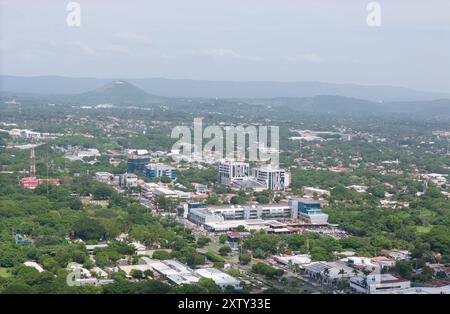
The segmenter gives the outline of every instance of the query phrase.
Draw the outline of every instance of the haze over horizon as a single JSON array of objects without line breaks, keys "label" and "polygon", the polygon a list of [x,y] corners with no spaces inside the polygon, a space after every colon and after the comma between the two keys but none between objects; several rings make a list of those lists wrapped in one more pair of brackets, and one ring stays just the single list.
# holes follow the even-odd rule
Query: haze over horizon
[{"label": "haze over horizon", "polygon": [[162,2],[135,0],[132,5],[118,1],[109,1],[107,10],[101,1],[78,1],[81,6],[81,27],[68,27],[66,23],[68,1],[45,0],[37,2],[2,0],[1,5],[0,75],[29,76],[56,75],[69,77],[126,78],[156,78],[229,81],[327,82],[331,83],[405,87],[417,90],[450,93],[450,41],[442,40],[450,36],[450,2],[441,0],[423,1],[378,1],[382,7],[382,27],[369,27],[366,22],[367,14],[366,5],[371,1],[303,1],[299,2],[266,0],[230,1],[212,1],[200,0],[186,1],[174,0]]}]

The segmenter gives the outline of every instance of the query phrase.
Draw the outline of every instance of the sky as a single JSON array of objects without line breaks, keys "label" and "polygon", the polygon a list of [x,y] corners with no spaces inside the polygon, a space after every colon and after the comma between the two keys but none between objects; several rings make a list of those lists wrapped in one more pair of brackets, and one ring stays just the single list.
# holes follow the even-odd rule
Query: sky
[{"label": "sky", "polygon": [[277,81],[315,81],[369,85],[394,85],[429,91],[450,92],[450,0],[380,0],[380,27],[370,27],[367,22],[369,0],[130,0],[126,1],[106,0],[77,0],[80,7],[80,27],[70,27],[66,20],[69,13],[66,0],[0,0],[0,74],[25,76],[56,75],[75,77],[121,78],[147,78],[156,77],[190,79],[244,81],[252,80]]}]

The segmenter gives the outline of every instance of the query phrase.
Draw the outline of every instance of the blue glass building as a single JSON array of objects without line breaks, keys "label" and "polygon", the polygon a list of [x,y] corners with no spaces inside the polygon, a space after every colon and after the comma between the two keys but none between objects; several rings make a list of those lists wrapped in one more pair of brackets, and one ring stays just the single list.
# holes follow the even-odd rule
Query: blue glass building
[{"label": "blue glass building", "polygon": [[127,172],[130,173],[140,172],[141,173],[145,173],[146,169],[146,165],[150,162],[150,157],[146,155],[138,155],[134,156],[135,155],[128,157],[128,161],[127,163],[128,167]]},{"label": "blue glass building", "polygon": [[152,179],[161,177],[166,176],[170,178],[172,180],[176,180],[177,177],[176,168],[162,164],[150,164],[146,166],[146,175],[147,177]]}]

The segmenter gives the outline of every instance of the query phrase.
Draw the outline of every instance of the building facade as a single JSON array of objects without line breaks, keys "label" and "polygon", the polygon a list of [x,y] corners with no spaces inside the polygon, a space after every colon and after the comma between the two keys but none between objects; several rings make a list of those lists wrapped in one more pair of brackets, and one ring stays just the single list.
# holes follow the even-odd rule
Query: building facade
[{"label": "building facade", "polygon": [[260,168],[255,168],[254,171],[255,177],[258,182],[262,184],[268,189],[275,191],[284,191],[287,185],[287,180],[286,171],[283,169],[277,169],[269,167],[262,167]]},{"label": "building facade", "polygon": [[145,166],[146,171],[145,169],[146,176],[152,179],[167,176],[165,177],[169,177],[172,180],[176,180],[177,177],[176,168],[167,165],[161,164],[150,164]]},{"label": "building facade", "polygon": [[249,176],[249,164],[244,162],[230,161],[222,161],[218,163],[219,179],[219,184],[230,185],[233,181],[242,179]]},{"label": "building facade", "polygon": [[379,274],[377,275],[371,275],[364,277],[355,277],[351,278],[350,283],[350,287],[354,289],[358,293],[368,294],[383,293],[392,293],[396,291],[400,291],[411,287],[411,283],[409,280],[405,280],[391,274]]},{"label": "building facade", "polygon": [[292,218],[296,219],[302,219],[309,223],[314,224],[327,224],[328,215],[322,212],[321,207],[321,203],[318,201],[310,199],[293,198],[289,200],[289,205],[292,211]]},{"label": "building facade", "polygon": [[145,173],[146,169],[146,165],[150,162],[150,157],[147,155],[132,155],[128,157],[127,165],[128,165],[127,171],[130,173],[140,172],[141,173]]},{"label": "building facade", "polygon": [[126,173],[119,176],[119,186],[126,188],[130,188],[137,187],[138,185],[138,178],[135,174],[131,173]]}]

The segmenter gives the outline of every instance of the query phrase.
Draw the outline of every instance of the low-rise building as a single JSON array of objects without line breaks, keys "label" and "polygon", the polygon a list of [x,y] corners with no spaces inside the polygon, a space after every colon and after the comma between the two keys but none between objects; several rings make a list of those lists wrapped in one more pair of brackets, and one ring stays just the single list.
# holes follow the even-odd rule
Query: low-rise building
[{"label": "low-rise building", "polygon": [[239,280],[234,277],[223,272],[215,268],[202,268],[197,270],[196,269],[195,274],[201,277],[206,278],[212,279],[216,284],[222,288],[229,286],[233,287],[235,289],[241,289],[240,282]]},{"label": "low-rise building", "polygon": [[411,259],[411,252],[410,252],[406,250],[385,250],[384,252],[386,256],[397,261],[398,260],[407,260]]},{"label": "low-rise building", "polygon": [[273,259],[279,263],[285,265],[296,265],[302,267],[306,265],[311,263],[311,256],[308,254],[292,254],[290,255],[287,254],[283,255],[277,255],[273,256]]},{"label": "low-rise building", "polygon": [[95,175],[96,180],[103,183],[112,184],[114,177],[114,175],[108,172],[96,172]]},{"label": "low-rise building", "polygon": [[358,276],[350,279],[350,287],[354,289],[358,293],[368,294],[383,293],[391,293],[405,289],[411,288],[411,282],[394,275],[390,274],[376,274],[374,275],[362,276]]},{"label": "low-rise building", "polygon": [[344,263],[348,266],[357,269],[361,270],[366,269],[371,271],[378,270],[380,269],[380,265],[376,263],[372,262],[371,258],[363,257],[352,256],[350,257],[344,258],[340,260],[340,261]]},{"label": "low-rise building", "polygon": [[196,194],[208,194],[209,190],[208,191],[208,186],[203,184],[198,183],[194,183],[192,184],[196,191]]},{"label": "low-rise building", "polygon": [[342,263],[336,262],[315,262],[304,266],[305,274],[314,279],[320,281],[332,284],[340,280],[347,280],[354,276],[354,270]]},{"label": "low-rise building", "polygon": [[151,265],[145,264],[139,264],[135,265],[120,265],[118,266],[120,270],[124,271],[127,277],[130,278],[133,276],[131,274],[133,270],[137,270],[143,272],[147,271],[145,270],[149,270],[153,271],[153,269]]},{"label": "low-rise building", "polygon": [[126,188],[130,188],[137,187],[138,185],[138,176],[132,173],[125,173],[119,176],[119,186]]},{"label": "low-rise building", "polygon": [[91,254],[93,253],[95,249],[100,248],[107,248],[108,246],[108,244],[106,243],[101,243],[103,244],[87,245],[85,247],[89,254],[90,252]]}]

